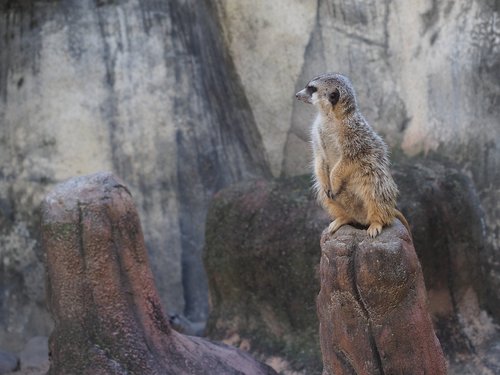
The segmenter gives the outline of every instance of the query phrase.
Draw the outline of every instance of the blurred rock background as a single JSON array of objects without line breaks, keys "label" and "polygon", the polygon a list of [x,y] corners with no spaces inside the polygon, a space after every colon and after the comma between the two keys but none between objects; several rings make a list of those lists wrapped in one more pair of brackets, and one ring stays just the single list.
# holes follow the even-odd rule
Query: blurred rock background
[{"label": "blurred rock background", "polygon": [[[139,208],[157,286],[168,311],[196,322],[205,321],[208,313],[207,283],[202,261],[206,212],[211,198],[219,189],[249,178],[285,177],[308,173],[309,154],[308,133],[314,110],[294,100],[294,93],[317,73],[337,70],[351,76],[364,115],[391,146],[393,160],[412,158],[448,160],[470,178],[477,193],[484,242],[481,246],[481,269],[484,280],[483,309],[497,321],[500,317],[500,131],[500,4],[499,0],[447,1],[428,0],[406,1],[277,0],[273,1],[191,0],[1,0],[0,11],[0,348],[19,352],[30,337],[50,334],[52,324],[45,307],[44,272],[38,238],[38,207],[42,198],[55,184],[73,176],[111,169],[127,183]],[[467,225],[454,230],[468,231]]]}]

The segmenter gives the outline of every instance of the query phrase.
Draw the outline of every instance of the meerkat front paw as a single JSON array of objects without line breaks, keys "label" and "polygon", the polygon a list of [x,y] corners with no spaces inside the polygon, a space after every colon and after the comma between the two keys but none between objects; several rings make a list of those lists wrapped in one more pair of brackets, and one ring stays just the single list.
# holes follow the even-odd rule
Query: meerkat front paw
[{"label": "meerkat front paw", "polygon": [[331,222],[328,228],[328,231],[330,234],[334,234],[339,228],[347,223],[345,220],[342,220],[338,218]]},{"label": "meerkat front paw", "polygon": [[383,227],[382,224],[378,223],[372,223],[367,230],[368,235],[372,238],[374,238],[379,234],[381,233]]}]

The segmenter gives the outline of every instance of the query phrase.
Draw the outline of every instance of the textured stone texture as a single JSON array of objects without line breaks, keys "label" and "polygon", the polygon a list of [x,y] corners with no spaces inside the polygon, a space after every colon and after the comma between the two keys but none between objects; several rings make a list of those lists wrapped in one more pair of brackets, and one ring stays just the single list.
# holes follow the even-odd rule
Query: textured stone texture
[{"label": "textured stone texture", "polygon": [[[328,220],[311,195],[309,176],[278,179],[270,182],[258,181],[244,183],[225,189],[216,195],[209,211],[207,222],[205,261],[209,278],[210,296],[213,310],[207,325],[209,336],[220,339],[238,336],[242,345],[250,344],[250,350],[282,355],[298,370],[306,368],[308,374],[321,374],[316,332],[299,335],[297,327],[307,332],[306,327],[317,327],[314,296],[318,293],[319,283],[316,267],[321,252],[319,238]],[[410,222],[416,251],[421,263],[429,300],[428,308],[435,325],[435,329],[450,364],[450,374],[490,374],[500,370],[497,361],[500,340],[499,331],[488,311],[489,295],[496,293],[485,281],[484,267],[485,245],[483,213],[478,207],[478,197],[470,179],[457,170],[436,161],[411,162],[395,165],[393,172],[401,191],[400,207]],[[301,327],[295,322],[305,322]]]},{"label": "textured stone texture", "polygon": [[43,336],[37,336],[30,339],[25,346],[23,350],[19,353],[20,361],[20,366],[22,370],[26,370],[34,368],[39,368],[45,366],[49,361],[48,338]]},{"label": "textured stone texture", "polygon": [[279,354],[287,358],[294,368],[320,371],[321,366],[315,304],[315,299],[319,291],[317,268],[319,261],[319,235],[329,220],[312,197],[309,176],[304,176],[269,182],[260,180],[233,186],[224,190],[216,195],[210,208],[207,220],[206,244],[204,259],[209,279],[210,300],[212,308],[207,327],[209,337],[221,340],[230,339],[236,333],[240,338],[239,343],[247,346],[250,351],[269,356]]},{"label": "textured stone texture", "polygon": [[162,308],[150,268],[138,215],[127,187],[110,173],[102,173],[84,177],[75,178],[57,186],[42,202],[42,239],[47,258],[48,286],[48,300],[55,322],[55,328],[49,340],[51,359],[50,375],[65,374],[200,374],[276,374],[272,369],[255,361],[246,354],[228,346],[214,344],[199,338],[184,336],[172,330]]},{"label": "textured stone texture", "polygon": [[325,232],[321,240],[322,253],[320,267],[320,277],[321,289],[317,301],[320,337],[324,368],[323,375],[349,375],[408,374],[421,375],[428,374],[443,375],[447,373],[444,355],[433,329],[431,319],[426,307],[426,292],[421,268],[408,232],[398,220],[393,226],[385,228],[375,239],[368,238],[365,231],[346,226],[342,227],[332,236]]},{"label": "textured stone texture", "polygon": [[6,351],[0,350],[0,374],[5,374],[13,371],[19,368],[19,358],[14,354]]},{"label": "textured stone texture", "polygon": [[450,363],[450,374],[488,374],[500,372],[500,367],[497,360],[499,353],[500,331],[493,321],[491,314],[495,313],[497,292],[488,281],[488,274],[492,272],[488,258],[486,232],[484,213],[480,207],[478,195],[470,179],[456,169],[427,159],[424,163],[406,162],[394,169],[394,176],[401,190],[400,206],[412,225],[414,245],[422,265],[429,301],[429,309],[434,319],[436,332],[447,355]]},{"label": "textured stone texture", "polygon": [[[205,279],[201,259],[205,212],[213,192],[243,178],[303,174],[309,166],[309,129],[313,109],[295,102],[293,95],[312,76],[328,70],[339,70],[352,77],[365,116],[392,146],[394,159],[403,155],[434,154],[456,161],[460,169],[472,178],[485,211],[483,259],[486,263],[485,281],[491,290],[500,290],[500,201],[499,58],[499,6],[496,0],[397,1],[283,0],[270,1],[146,0],[5,0],[0,3],[0,212],[0,341],[7,349],[20,350],[27,337],[49,334],[52,325],[44,307],[43,272],[36,212],[42,198],[54,184],[72,176],[112,169],[123,178],[135,196],[145,224],[145,237],[160,295],[171,311],[198,322],[206,316],[207,304]],[[493,315],[500,318],[500,300],[497,293],[488,298]]]},{"label": "textured stone texture", "polygon": [[43,270],[40,259],[36,210],[42,198],[54,184],[70,177],[105,170],[113,170],[126,181],[135,197],[144,222],[146,243],[161,297],[172,313],[185,314],[192,320],[204,320],[207,310],[207,289],[201,258],[206,208],[213,193],[234,181],[268,175],[268,168],[263,156],[261,137],[256,128],[251,110],[224,47],[214,12],[208,1],[153,1],[135,0],[113,1],[74,0],[56,1],[9,1],[0,3],[0,196],[0,240],[2,277],[0,342],[18,350],[23,346],[23,338],[50,332],[51,324],[44,309]]}]

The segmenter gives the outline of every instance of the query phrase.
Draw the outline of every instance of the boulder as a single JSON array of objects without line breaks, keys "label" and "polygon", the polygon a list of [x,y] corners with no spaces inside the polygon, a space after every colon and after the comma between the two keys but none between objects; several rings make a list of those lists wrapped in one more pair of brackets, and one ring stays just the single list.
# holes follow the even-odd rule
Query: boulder
[{"label": "boulder", "polygon": [[233,186],[218,193],[213,201],[208,213],[204,259],[208,275],[211,307],[211,312],[207,327],[208,336],[217,339],[223,339],[238,334],[241,342],[253,352],[265,355],[283,355],[294,368],[321,371],[321,362],[315,302],[319,289],[317,267],[320,259],[319,238],[322,230],[329,222],[328,217],[316,203],[310,188],[310,176],[303,176],[270,181],[258,180]]},{"label": "boulder", "polygon": [[393,225],[385,229],[374,239],[368,237],[365,231],[348,226],[341,227],[332,237],[326,230],[321,240],[322,252],[320,266],[321,289],[317,301],[321,347],[324,367],[323,375],[352,375],[405,374],[422,375],[426,374],[441,375],[447,374],[445,357],[432,326],[432,322],[427,310],[426,292],[421,268],[409,234],[400,222],[396,221]]},{"label": "boulder", "polygon": [[77,374],[224,374],[276,374],[272,369],[254,360],[248,355],[232,347],[182,335],[172,329],[161,304],[153,279],[138,215],[128,188],[120,180],[109,173],[101,173],[83,177],[75,178],[57,186],[44,200],[42,206],[42,240],[46,256],[48,301],[55,323],[55,328],[49,340],[51,358],[50,375]]},{"label": "boulder", "polygon": [[[310,176],[301,176],[268,181],[260,180],[241,183],[220,191],[213,200],[208,213],[204,260],[208,275],[211,305],[211,312],[206,331],[211,338],[222,339],[239,336],[239,342],[250,345],[250,350],[268,355],[282,355],[298,370],[306,368],[309,374],[321,373],[321,356],[319,352],[315,299],[320,287],[317,269],[321,254],[320,237],[329,220],[315,201],[310,189]],[[436,332],[450,365],[450,373],[478,374],[493,366],[497,345],[500,341],[497,328],[489,313],[489,301],[495,292],[485,278],[487,268],[484,220],[477,194],[470,179],[458,170],[442,162],[414,159],[394,165],[393,173],[400,190],[399,206],[411,224],[414,246],[421,264],[428,295],[428,307]]]},{"label": "boulder", "polygon": [[465,374],[486,374],[500,368],[494,365],[500,341],[500,333],[491,316],[495,316],[498,291],[488,278],[495,272],[491,267],[487,241],[488,232],[478,194],[471,179],[447,161],[428,160],[408,160],[395,166],[394,177],[401,191],[400,208],[405,214],[412,226],[414,245],[421,263],[428,295],[430,313],[433,317],[436,333],[448,358],[450,366],[450,373]]}]

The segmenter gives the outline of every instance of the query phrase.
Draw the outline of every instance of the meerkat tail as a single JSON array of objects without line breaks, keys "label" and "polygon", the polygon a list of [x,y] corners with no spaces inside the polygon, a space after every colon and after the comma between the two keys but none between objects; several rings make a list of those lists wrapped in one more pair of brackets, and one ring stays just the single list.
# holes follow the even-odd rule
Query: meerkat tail
[{"label": "meerkat tail", "polygon": [[395,209],[395,217],[401,221],[404,226],[405,226],[409,233],[412,238],[412,235],[409,223],[408,222],[404,216],[399,210]]}]

